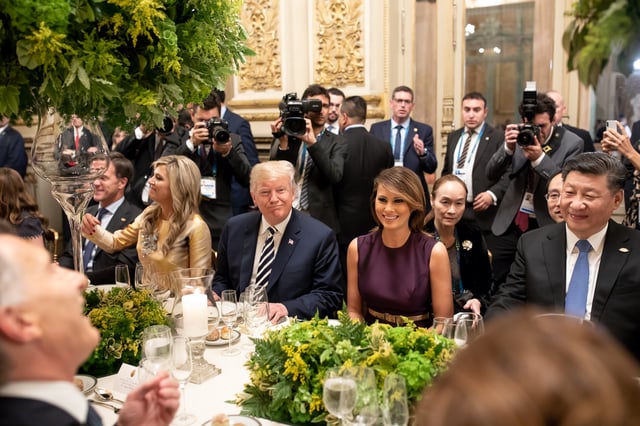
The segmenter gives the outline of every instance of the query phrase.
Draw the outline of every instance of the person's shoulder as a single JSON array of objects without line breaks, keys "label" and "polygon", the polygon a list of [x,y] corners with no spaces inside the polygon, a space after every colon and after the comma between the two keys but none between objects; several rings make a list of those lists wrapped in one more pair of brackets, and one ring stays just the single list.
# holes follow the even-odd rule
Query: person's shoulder
[{"label": "person's shoulder", "polygon": [[549,224],[527,232],[523,234],[520,238],[525,248],[526,248],[528,243],[532,243],[540,240],[555,239],[561,236],[564,236],[566,232],[566,226],[565,222]]},{"label": "person's shoulder", "polygon": [[390,126],[391,120],[382,120],[384,121],[379,121],[371,125],[371,131],[373,131],[375,129],[382,128],[386,126]]},{"label": "person's shoulder", "polygon": [[306,214],[300,213],[298,211],[294,210],[291,218],[290,223],[296,224],[305,232],[310,232],[318,236],[324,236],[333,234],[335,232],[333,230],[321,221]]},{"label": "person's shoulder", "polygon": [[419,129],[420,130],[425,130],[432,131],[432,126],[429,125],[429,124],[417,121],[412,118],[410,120],[410,127],[414,127]]},{"label": "person's shoulder", "polygon": [[23,139],[23,137],[21,133],[11,126],[8,126],[5,130],[5,135],[9,136],[9,135],[16,139],[21,140]]},{"label": "person's shoulder", "polygon": [[584,143],[582,138],[577,134],[572,131],[567,129],[563,127],[565,126],[559,128],[563,129],[563,133],[561,136],[561,144],[565,145],[568,144],[582,144]]},{"label": "person's shoulder", "polygon": [[258,210],[252,211],[233,216],[228,219],[226,226],[230,228],[240,228],[244,227],[248,224],[253,222],[258,223],[260,219],[261,214]]},{"label": "person's shoulder", "polygon": [[[140,207],[134,204],[125,198],[124,202],[121,205],[116,212],[120,212],[137,216],[143,211]],[[97,207],[96,210],[97,212]]]}]

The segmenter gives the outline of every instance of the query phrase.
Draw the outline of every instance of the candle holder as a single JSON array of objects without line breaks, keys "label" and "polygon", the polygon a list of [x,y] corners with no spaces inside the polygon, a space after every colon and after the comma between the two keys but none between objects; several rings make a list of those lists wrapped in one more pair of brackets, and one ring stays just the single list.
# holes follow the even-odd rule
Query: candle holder
[{"label": "candle holder", "polygon": [[208,315],[208,297],[213,273],[212,269],[198,268],[185,268],[172,273],[175,282],[180,290],[176,292],[172,316],[176,333],[189,339],[193,357],[193,369],[190,379],[192,383],[199,384],[221,373],[221,370],[204,358],[205,346],[205,339],[211,330]]}]

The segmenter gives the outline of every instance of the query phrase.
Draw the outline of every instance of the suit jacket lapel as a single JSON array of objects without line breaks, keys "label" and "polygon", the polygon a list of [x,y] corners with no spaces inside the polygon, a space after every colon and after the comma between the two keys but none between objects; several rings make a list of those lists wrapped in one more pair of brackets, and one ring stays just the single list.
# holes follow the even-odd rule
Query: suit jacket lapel
[{"label": "suit jacket lapel", "polygon": [[597,278],[596,285],[591,311],[591,320],[600,320],[606,303],[609,297],[620,272],[631,254],[630,250],[622,251],[618,249],[624,248],[629,238],[624,232],[620,232],[618,226],[610,221],[605,240]]},{"label": "suit jacket lapel", "polygon": [[[564,227],[554,227],[557,231],[547,234],[547,239],[543,241],[543,246],[544,266],[547,272],[547,281],[549,284],[549,289],[551,293],[554,307],[564,308],[566,289],[566,232]],[[543,265],[532,265],[533,268],[543,267]],[[557,232],[558,228],[562,232]]]},{"label": "suit jacket lapel", "polygon": [[241,260],[239,286],[238,290],[241,292],[249,285],[253,271],[254,260],[256,253],[256,243],[260,226],[261,214],[255,213],[255,218],[251,218],[253,223],[248,223],[245,229],[242,242],[242,253],[244,253]]},{"label": "suit jacket lapel", "polygon": [[273,263],[268,285],[267,289],[269,290],[280,277],[294,250],[299,240],[301,230],[298,221],[298,212],[293,209],[291,218],[286,228],[281,240]]}]

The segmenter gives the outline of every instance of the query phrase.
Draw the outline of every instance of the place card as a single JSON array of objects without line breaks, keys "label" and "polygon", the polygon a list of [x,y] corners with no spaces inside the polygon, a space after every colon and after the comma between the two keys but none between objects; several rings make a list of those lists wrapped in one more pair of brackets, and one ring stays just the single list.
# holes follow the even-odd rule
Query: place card
[{"label": "place card", "polygon": [[123,363],[120,368],[116,378],[115,391],[123,394],[127,394],[139,385],[139,367]]}]

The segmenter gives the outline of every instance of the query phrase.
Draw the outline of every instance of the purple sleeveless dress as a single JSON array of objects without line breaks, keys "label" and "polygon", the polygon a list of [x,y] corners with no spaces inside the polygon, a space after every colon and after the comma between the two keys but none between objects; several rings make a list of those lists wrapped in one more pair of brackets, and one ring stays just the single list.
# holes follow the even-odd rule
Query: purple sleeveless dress
[{"label": "purple sleeveless dress", "polygon": [[[431,301],[429,263],[432,250],[437,241],[433,237],[420,233],[412,233],[404,246],[397,248],[389,248],[384,246],[381,236],[381,231],[375,231],[368,234],[358,237],[358,282],[359,290],[362,300],[366,304],[365,311],[365,319],[369,324],[377,320],[368,311],[367,307],[381,313],[386,313],[397,315],[414,316],[432,312]],[[430,326],[431,319],[416,322],[417,326]]]}]

